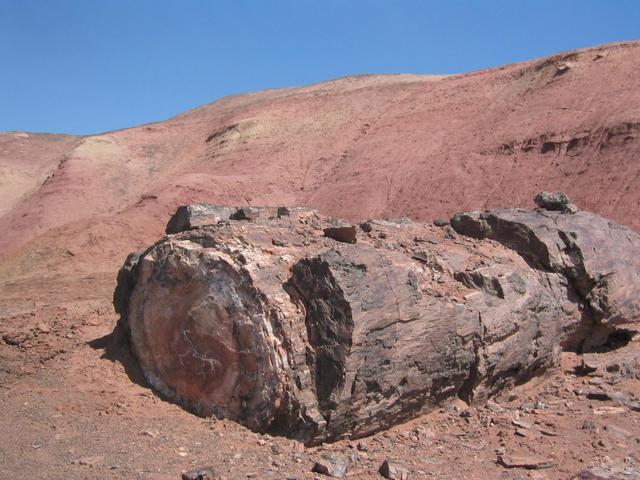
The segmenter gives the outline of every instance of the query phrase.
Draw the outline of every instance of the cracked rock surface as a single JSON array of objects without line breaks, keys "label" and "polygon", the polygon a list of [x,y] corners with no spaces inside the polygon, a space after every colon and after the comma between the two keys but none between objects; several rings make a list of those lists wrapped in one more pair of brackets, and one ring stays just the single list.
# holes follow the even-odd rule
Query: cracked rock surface
[{"label": "cracked rock surface", "polygon": [[256,431],[283,434],[309,444],[369,435],[431,410],[447,398],[458,397],[469,403],[480,403],[501,390],[523,382],[557,363],[561,349],[579,349],[602,340],[616,325],[638,320],[638,282],[634,283],[640,251],[640,241],[634,233],[586,211],[570,215],[529,210],[505,210],[457,215],[449,228],[407,221],[367,221],[346,244],[324,233],[337,222],[306,209],[292,209],[285,215],[267,213],[278,209],[263,209],[267,214],[234,215],[230,210],[210,224],[182,223],[187,230],[166,236],[137,257],[131,255],[120,273],[116,301],[134,351],[149,383],[160,392],[202,415],[213,415],[233,419]]}]

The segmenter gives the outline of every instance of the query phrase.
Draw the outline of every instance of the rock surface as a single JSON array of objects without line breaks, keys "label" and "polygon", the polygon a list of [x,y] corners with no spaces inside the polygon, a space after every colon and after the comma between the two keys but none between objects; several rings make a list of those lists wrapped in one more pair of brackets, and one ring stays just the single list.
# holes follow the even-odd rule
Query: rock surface
[{"label": "rock surface", "polygon": [[[287,217],[257,216],[251,221],[232,220],[167,236],[144,252],[133,269],[130,256],[118,279],[124,285],[136,284],[134,289],[119,287],[116,305],[129,305],[125,315],[135,353],[149,382],[158,390],[200,414],[231,418],[257,431],[284,434],[308,443],[368,435],[430,410],[446,398],[459,397],[468,402],[481,402],[504,388],[523,382],[556,363],[561,348],[577,348],[611,330],[612,325],[637,320],[638,287],[623,282],[637,275],[630,262],[640,254],[640,241],[633,233],[595,215],[582,212],[551,222],[559,229],[549,230],[549,217],[534,211],[503,210],[481,215],[461,214],[451,221],[456,230],[407,221],[369,221],[367,231],[356,231],[357,243],[346,243],[324,236],[332,221],[310,210],[296,209]],[[576,249],[589,247],[589,253],[567,256],[555,238],[566,234]],[[282,246],[274,246],[273,238],[282,239]],[[595,287],[588,280],[598,278],[597,293]]]},{"label": "rock surface", "polygon": [[536,270],[562,274],[569,282],[574,291],[582,298],[590,316],[600,325],[613,325],[638,320],[640,316],[640,302],[636,291],[640,283],[640,267],[637,256],[640,246],[640,238],[634,232],[609,220],[589,212],[581,212],[571,215],[550,211],[537,211],[522,209],[500,209],[482,213],[478,212],[461,213],[454,216],[451,222],[454,229],[459,233],[480,239],[493,239],[521,254]]}]

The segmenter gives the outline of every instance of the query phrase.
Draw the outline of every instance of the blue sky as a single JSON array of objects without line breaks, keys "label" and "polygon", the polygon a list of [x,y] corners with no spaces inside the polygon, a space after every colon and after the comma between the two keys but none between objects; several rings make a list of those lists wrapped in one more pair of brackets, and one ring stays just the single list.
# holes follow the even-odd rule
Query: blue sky
[{"label": "blue sky", "polygon": [[640,39],[640,0],[471,1],[333,0],[177,1],[143,0],[0,0],[0,131],[15,130],[88,134],[160,120],[229,94],[310,83],[346,75],[364,73],[457,73],[534,58],[560,51],[615,41]]}]

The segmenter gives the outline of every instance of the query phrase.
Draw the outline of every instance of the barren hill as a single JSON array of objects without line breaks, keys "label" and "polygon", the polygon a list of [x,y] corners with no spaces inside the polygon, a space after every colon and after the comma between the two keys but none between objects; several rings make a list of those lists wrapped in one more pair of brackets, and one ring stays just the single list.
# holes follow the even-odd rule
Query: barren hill
[{"label": "barren hill", "polygon": [[[109,236],[95,241],[101,268],[112,268],[119,259],[118,252],[131,250],[137,240],[128,238],[133,232],[148,240],[155,237],[169,214],[180,203],[202,201],[213,203],[258,205],[273,204],[312,206],[327,214],[351,218],[405,216],[424,221],[467,209],[528,205],[534,194],[541,189],[563,189],[583,208],[602,214],[638,230],[640,222],[632,213],[640,203],[640,95],[640,43],[624,43],[567,53],[534,61],[461,75],[445,76],[388,75],[350,77],[304,87],[268,91],[226,98],[163,122],[82,138],[18,134],[3,134],[2,167],[3,197],[11,196],[0,211],[0,249],[5,260],[25,248],[32,251],[44,248],[37,239],[56,228],[54,236],[47,235],[46,248],[79,243],[107,228]],[[111,252],[112,238],[129,245]]]},{"label": "barren hill", "polygon": [[[115,320],[110,304],[117,269],[127,253],[157,240],[177,205],[199,202],[239,205],[310,206],[325,214],[351,219],[403,217],[427,221],[461,211],[510,206],[532,206],[531,198],[541,190],[564,190],[581,209],[590,210],[640,231],[640,74],[640,42],[628,42],[563,53],[546,58],[464,74],[444,76],[398,75],[369,75],[349,77],[298,88],[271,90],[225,98],[161,122],[90,136],[49,135],[14,132],[0,134],[0,330],[0,384],[12,385],[10,396],[4,397],[0,429],[36,443],[43,434],[35,412],[30,427],[11,423],[24,402],[42,401],[42,411],[50,413],[65,403],[77,413],[74,447],[65,444],[48,459],[35,459],[25,471],[36,472],[38,463],[47,464],[72,447],[72,459],[82,455],[77,444],[92,445],[83,422],[112,407],[94,407],[104,395],[120,395],[133,406],[142,387],[132,384],[120,367],[128,361],[125,352],[119,363],[104,362],[86,343],[112,331]],[[172,421],[201,429],[187,414],[165,406],[162,415],[175,415]],[[119,435],[138,434],[150,414],[130,413],[133,431],[122,431]],[[3,446],[10,465],[24,454],[19,443]],[[54,472],[75,475],[67,463]]]}]

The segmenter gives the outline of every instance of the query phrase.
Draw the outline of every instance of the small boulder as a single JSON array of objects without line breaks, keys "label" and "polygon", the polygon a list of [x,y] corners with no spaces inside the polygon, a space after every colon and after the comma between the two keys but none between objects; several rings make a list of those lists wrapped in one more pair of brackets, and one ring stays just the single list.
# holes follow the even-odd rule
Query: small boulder
[{"label": "small boulder", "polygon": [[354,244],[357,242],[356,230],[355,226],[351,225],[343,225],[339,226],[329,227],[323,230],[325,237],[331,238],[337,241],[345,243]]},{"label": "small boulder", "polygon": [[562,192],[549,192],[543,191],[536,195],[534,202],[542,209],[553,211],[559,211],[563,213],[568,213],[572,214],[577,212],[578,208],[574,204],[570,203],[568,196]]},{"label": "small boulder", "polygon": [[340,478],[344,477],[347,471],[348,463],[348,458],[334,453],[324,453],[321,457],[315,464],[312,470],[314,472],[336,478]]},{"label": "small boulder", "polygon": [[583,357],[581,361],[581,365],[575,369],[577,374],[584,375],[589,375],[595,373],[599,369],[599,365],[597,361],[590,357]]},{"label": "small boulder", "polygon": [[407,467],[398,462],[390,460],[385,460],[382,464],[379,469],[379,473],[384,477],[390,480],[408,480],[410,471]]},{"label": "small boulder", "polygon": [[203,467],[191,470],[185,472],[181,475],[182,480],[213,480],[217,477],[213,467]]},{"label": "small boulder", "polygon": [[[280,218],[279,211],[280,213],[280,209],[275,207],[242,207],[237,209],[237,211],[230,216],[230,220],[236,220],[255,221],[260,218]],[[287,214],[288,216],[288,209]]]}]

